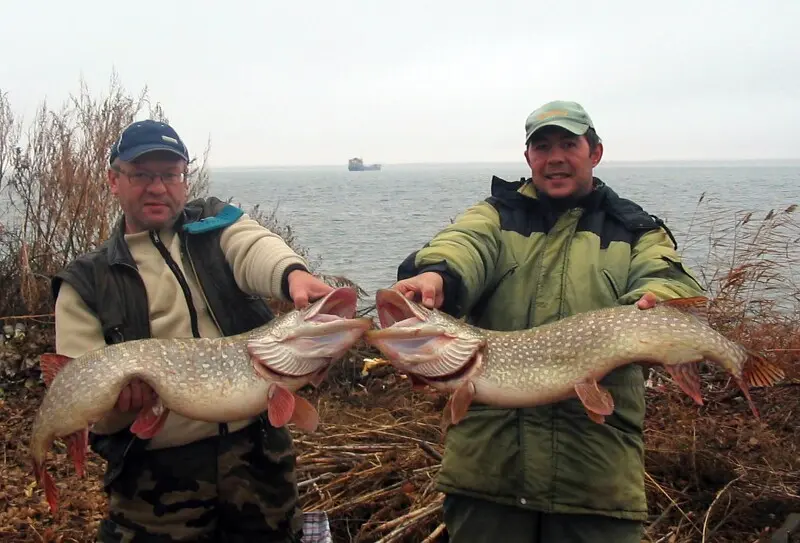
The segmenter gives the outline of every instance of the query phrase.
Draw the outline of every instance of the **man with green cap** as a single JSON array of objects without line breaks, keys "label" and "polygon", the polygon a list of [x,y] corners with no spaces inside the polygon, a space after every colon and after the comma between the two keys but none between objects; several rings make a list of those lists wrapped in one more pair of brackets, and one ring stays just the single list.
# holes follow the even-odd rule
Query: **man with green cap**
[{"label": "man with green cap", "polygon": [[[409,297],[490,330],[519,330],[539,326],[582,312],[622,304],[637,304],[643,311],[653,306],[656,300],[701,295],[704,289],[677,256],[675,239],[664,223],[635,203],[621,197],[592,172],[602,158],[603,147],[589,115],[578,102],[554,101],[539,107],[526,118],[525,157],[532,176],[512,183],[493,176],[490,197],[473,205],[400,265],[395,289]],[[645,410],[643,370],[639,365],[628,365],[612,372],[599,383],[614,396],[615,411],[602,425],[592,421],[577,398],[534,408],[504,409],[473,403],[466,418],[448,429],[438,489],[445,493],[444,518],[452,543],[502,541],[506,543],[559,542],[640,543],[647,508],[644,485],[643,421]]]}]

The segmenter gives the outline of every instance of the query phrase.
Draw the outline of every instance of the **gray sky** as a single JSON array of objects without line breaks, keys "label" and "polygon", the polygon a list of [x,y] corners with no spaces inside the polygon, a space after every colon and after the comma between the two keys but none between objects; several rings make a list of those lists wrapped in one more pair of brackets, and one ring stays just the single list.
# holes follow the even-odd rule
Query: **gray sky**
[{"label": "gray sky", "polygon": [[28,119],[43,98],[56,105],[78,90],[81,76],[97,95],[106,90],[113,69],[132,94],[147,85],[152,99],[161,103],[193,154],[200,154],[210,136],[212,166],[342,164],[357,154],[369,162],[521,161],[525,116],[538,105],[552,99],[577,100],[588,109],[606,146],[605,160],[800,158],[796,139],[800,125],[800,4],[799,0],[632,2],[549,2],[498,0],[493,8],[489,2],[396,0],[273,2],[154,1],[118,2],[76,0],[71,2],[2,0],[0,89],[8,91],[15,111]]}]

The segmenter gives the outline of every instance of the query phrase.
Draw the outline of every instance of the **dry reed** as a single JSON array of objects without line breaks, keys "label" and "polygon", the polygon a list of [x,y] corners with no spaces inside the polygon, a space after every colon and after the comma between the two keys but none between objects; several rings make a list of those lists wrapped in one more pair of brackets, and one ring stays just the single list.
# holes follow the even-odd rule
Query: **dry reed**
[{"label": "dry reed", "polygon": [[[798,278],[800,231],[795,206],[763,212],[731,213],[702,195],[691,231],[679,236],[684,246],[705,259],[693,266],[712,297],[711,325],[733,339],[763,353],[787,369],[788,379],[779,386],[752,391],[763,420],[756,422],[728,377],[712,367],[704,368],[703,385],[704,407],[696,407],[662,371],[654,370],[647,390],[646,445],[646,486],[650,511],[645,540],[662,543],[752,541],[769,536],[791,513],[800,511],[800,426],[800,290]],[[118,130],[138,114],[163,117],[161,107],[148,105],[145,93],[129,97],[113,79],[109,95],[94,101],[85,87],[58,112],[42,105],[23,143],[21,125],[13,117],[7,96],[0,91],[0,198],[12,202],[13,221],[0,214],[0,313],[10,323],[25,321],[31,326],[25,339],[0,344],[0,360],[14,360],[22,371],[0,386],[0,481],[0,534],[8,541],[90,541],[106,506],[99,485],[104,465],[90,452],[87,479],[76,480],[62,444],[57,444],[52,473],[63,486],[63,512],[51,519],[40,490],[33,486],[27,451],[18,436],[29,435],[32,416],[43,392],[35,365],[36,354],[52,348],[51,329],[40,319],[53,311],[46,284],[53,272],[75,255],[93,247],[108,234],[118,211],[106,192],[104,155]],[[387,366],[362,376],[361,363],[375,352],[356,350],[311,397],[318,404],[322,426],[314,435],[296,434],[301,499],[306,510],[322,510],[329,514],[336,541],[441,541],[446,536],[441,517],[442,496],[434,489],[443,451],[439,419],[445,398],[410,391],[407,381]],[[291,227],[256,207],[252,214],[283,235],[301,252]],[[199,190],[207,180],[204,159],[193,171]],[[331,277],[331,284],[352,284],[345,278]]]}]

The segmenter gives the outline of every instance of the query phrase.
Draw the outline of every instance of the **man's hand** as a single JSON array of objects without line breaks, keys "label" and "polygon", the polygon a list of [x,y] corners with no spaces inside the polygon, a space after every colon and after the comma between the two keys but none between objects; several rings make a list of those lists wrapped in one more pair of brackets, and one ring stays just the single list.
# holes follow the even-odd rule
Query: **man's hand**
[{"label": "man's hand", "polygon": [[655,307],[658,301],[656,297],[653,293],[647,292],[635,303],[639,309],[649,309]]},{"label": "man's hand", "polygon": [[424,272],[422,274],[402,280],[394,284],[391,288],[401,293],[408,299],[416,302],[420,302],[425,306],[429,308],[440,308],[444,302],[443,283],[443,279],[441,275],[435,272]]},{"label": "man's hand", "polygon": [[124,412],[131,411],[138,411],[145,407],[153,406],[156,402],[157,396],[154,390],[146,383],[138,379],[133,379],[130,383],[123,388],[119,396],[115,407],[119,410]]},{"label": "man's hand", "polygon": [[323,281],[306,271],[302,270],[293,270],[288,276],[289,293],[290,297],[293,302],[296,309],[301,309],[305,307],[310,303],[326,295],[335,289]]}]

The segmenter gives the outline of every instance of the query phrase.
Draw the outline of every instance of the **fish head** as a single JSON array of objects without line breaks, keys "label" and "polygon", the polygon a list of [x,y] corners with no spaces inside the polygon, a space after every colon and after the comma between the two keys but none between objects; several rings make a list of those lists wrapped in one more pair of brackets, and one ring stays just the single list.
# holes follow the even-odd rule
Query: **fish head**
[{"label": "fish head", "polygon": [[376,307],[380,328],[366,331],[365,341],[379,350],[399,370],[442,390],[456,387],[480,368],[485,338],[479,329],[436,309],[430,309],[410,300],[395,290],[383,289],[376,292]]},{"label": "fish head", "polygon": [[362,336],[374,324],[370,317],[356,317],[358,297],[356,291],[349,287],[341,287],[301,309],[295,309],[277,317],[251,334],[248,339],[247,347],[256,370],[263,377],[298,389],[308,383],[318,386],[324,379],[332,363],[341,358]]}]

